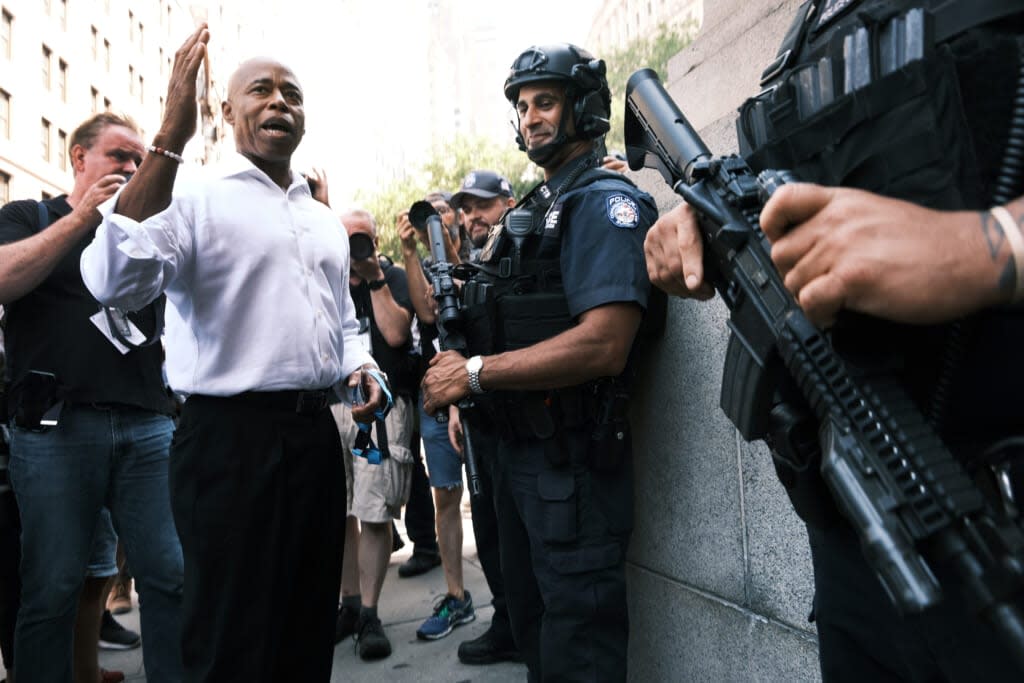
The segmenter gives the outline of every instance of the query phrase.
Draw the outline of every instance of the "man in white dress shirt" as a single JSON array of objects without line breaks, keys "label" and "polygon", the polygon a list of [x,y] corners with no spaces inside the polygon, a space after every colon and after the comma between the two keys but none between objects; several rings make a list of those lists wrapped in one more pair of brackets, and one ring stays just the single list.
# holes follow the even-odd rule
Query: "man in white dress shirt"
[{"label": "man in white dress shirt", "polygon": [[335,614],[344,532],[345,487],[338,435],[326,395],[340,383],[361,387],[368,400],[352,408],[354,419],[368,423],[385,401],[371,357],[355,342],[358,329],[348,288],[349,254],[345,231],[330,209],[312,198],[305,177],[291,170],[291,157],[304,133],[303,92],[293,72],[273,59],[259,58],[244,62],[231,78],[222,115],[233,127],[238,156],[175,182],[183,148],[196,130],[196,78],[210,35],[203,25],[180,47],[172,71],[164,120],[138,173],[107,206],[95,239],[82,256],[83,281],[99,301],[124,309],[137,309],[164,291],[171,303],[167,319],[168,377],[173,389],[188,395],[172,447],[170,479],[173,511],[184,554],[183,655],[187,681],[329,681],[331,668]]}]

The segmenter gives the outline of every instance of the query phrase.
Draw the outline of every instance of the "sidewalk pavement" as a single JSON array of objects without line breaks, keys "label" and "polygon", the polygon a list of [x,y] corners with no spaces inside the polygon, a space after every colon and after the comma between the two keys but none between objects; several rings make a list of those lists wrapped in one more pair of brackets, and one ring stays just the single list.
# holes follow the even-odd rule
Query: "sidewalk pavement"
[{"label": "sidewalk pavement", "polygon": [[[478,560],[467,498],[463,503],[464,545],[464,584],[473,597],[477,616],[475,621],[455,629],[449,636],[437,641],[418,641],[415,631],[432,612],[434,601],[446,590],[443,572],[439,567],[417,577],[400,579],[396,568],[411,555],[411,547],[400,520],[397,525],[407,546],[392,555],[379,606],[379,614],[393,649],[391,657],[373,662],[364,662],[356,655],[354,640],[347,639],[336,646],[331,682],[403,683],[408,682],[493,682],[502,683],[525,680],[527,671],[523,664],[506,663],[484,666],[467,666],[458,662],[457,651],[460,642],[480,636],[489,626],[493,609],[490,604],[491,597]],[[140,648],[129,651],[100,651],[100,664],[104,669],[124,671],[127,681],[138,683],[146,681],[142,663],[142,652]],[[116,617],[126,627],[139,631],[138,597],[133,595],[135,608],[129,613]]]}]

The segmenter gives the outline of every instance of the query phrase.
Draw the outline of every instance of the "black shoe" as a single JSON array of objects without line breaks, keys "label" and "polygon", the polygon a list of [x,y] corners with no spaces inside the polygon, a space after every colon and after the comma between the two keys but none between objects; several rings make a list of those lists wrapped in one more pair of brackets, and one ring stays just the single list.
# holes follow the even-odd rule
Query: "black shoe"
[{"label": "black shoe", "polygon": [[359,614],[359,607],[355,608],[343,605],[339,607],[336,621],[335,644],[339,643],[346,638],[356,633]]},{"label": "black shoe", "polygon": [[477,638],[460,643],[458,650],[458,660],[464,664],[473,665],[483,665],[496,663],[504,661],[515,662],[523,662],[522,657],[511,637],[500,638],[490,628]]},{"label": "black shoe", "polygon": [[407,578],[420,575],[442,564],[439,554],[422,554],[414,553],[408,560],[399,566],[398,573],[399,577],[403,578]]},{"label": "black shoe", "polygon": [[384,632],[379,618],[373,617],[361,618],[358,625],[358,633],[356,637],[357,649],[360,658],[364,660],[374,660],[388,657],[392,651],[390,642]]},{"label": "black shoe", "polygon": [[109,610],[105,610],[102,617],[99,639],[99,648],[106,650],[127,650],[137,648],[141,645],[141,638],[139,634],[126,628],[115,619]]}]

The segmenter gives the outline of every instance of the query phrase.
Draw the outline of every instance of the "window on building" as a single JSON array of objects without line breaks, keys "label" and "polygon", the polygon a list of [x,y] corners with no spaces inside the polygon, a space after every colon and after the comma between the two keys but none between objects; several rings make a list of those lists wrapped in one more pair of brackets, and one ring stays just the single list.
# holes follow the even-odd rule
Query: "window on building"
[{"label": "window on building", "polygon": [[110,111],[111,109],[112,104],[109,98],[104,97],[103,100],[103,110],[106,111]]},{"label": "window on building", "polygon": [[161,119],[163,119],[165,111],[165,104],[164,97],[160,95],[159,100],[159,114]]},{"label": "window on building", "polygon": [[107,15],[109,15],[111,7],[110,0],[104,0],[104,10]]},{"label": "window on building", "polygon": [[135,73],[134,67],[129,65],[128,68],[128,86],[129,94],[134,95],[136,91],[135,82],[136,82]]},{"label": "window on building", "polygon": [[59,96],[62,102],[67,102],[68,72],[68,64],[63,60],[59,60],[58,85]]},{"label": "window on building", "polygon": [[110,42],[106,39],[103,40],[105,70],[109,73],[111,68],[111,47]]},{"label": "window on building", "polygon": [[138,91],[139,101],[141,104],[144,100],[144,79],[141,73],[138,77]]},{"label": "window on building", "polygon": [[91,44],[92,56],[94,61],[98,60],[100,56],[99,41],[99,37],[98,30],[95,26],[91,26]]},{"label": "window on building", "polygon": [[10,59],[11,55],[11,44],[13,17],[5,8],[0,15],[0,56],[6,59]]},{"label": "window on building", "polygon": [[58,12],[58,20],[60,25],[63,30],[67,30],[67,0],[58,0],[57,10]]},{"label": "window on building", "polygon": [[10,176],[4,172],[0,172],[0,205],[5,204],[10,201]]},{"label": "window on building", "polygon": [[43,45],[42,48],[42,73],[43,85],[45,89],[50,90],[51,88],[51,73],[52,51],[47,46]]},{"label": "window on building", "polygon": [[136,38],[136,29],[135,16],[133,11],[129,9],[128,13],[128,17],[129,39],[132,44],[135,44]]},{"label": "window on building", "polygon": [[54,195],[45,191],[41,191],[41,201],[47,201],[51,199],[53,199]]},{"label": "window on building", "polygon": [[95,86],[90,88],[91,93],[92,113],[99,113],[101,110],[101,106],[102,100],[98,90]]},{"label": "window on building", "polygon": [[3,90],[0,90],[0,137],[6,139],[10,139],[10,119],[11,99],[10,94]]},{"label": "window on building", "polygon": [[41,144],[41,152],[42,158],[46,161],[51,161],[51,123],[46,119],[44,117],[41,121],[41,136],[40,140]]},{"label": "window on building", "polygon": [[140,22],[138,25],[138,42],[140,51],[144,49],[144,25]]},{"label": "window on building", "polygon": [[58,160],[58,164],[61,170],[67,170],[68,152],[67,148],[68,142],[67,133],[62,130],[58,130],[58,146],[57,150]]},{"label": "window on building", "polygon": [[158,60],[159,64],[160,76],[164,76],[164,51],[162,47],[160,47],[158,52],[159,56]]},{"label": "window on building", "polygon": [[43,0],[43,9],[47,15],[52,15],[52,0]]}]

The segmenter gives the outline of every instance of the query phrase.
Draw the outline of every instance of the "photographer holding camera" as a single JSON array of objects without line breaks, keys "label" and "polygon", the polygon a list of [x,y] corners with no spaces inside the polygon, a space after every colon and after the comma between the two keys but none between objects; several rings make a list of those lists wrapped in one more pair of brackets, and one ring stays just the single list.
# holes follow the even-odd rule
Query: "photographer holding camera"
[{"label": "photographer holding camera", "polygon": [[369,212],[356,209],[342,213],[341,218],[348,234],[351,254],[350,291],[359,324],[359,338],[389,378],[394,392],[394,406],[385,419],[386,434],[374,434],[380,452],[380,458],[357,454],[356,439],[360,432],[347,405],[337,404],[331,407],[341,436],[347,478],[347,523],[341,587],[342,601],[336,621],[336,642],[356,633],[359,655],[364,661],[390,656],[391,647],[377,615],[377,606],[392,548],[392,521],[400,516],[402,507],[408,500],[413,459],[410,442],[413,425],[412,398],[416,389],[416,378],[412,360],[410,327],[413,313],[405,272],[378,254],[376,222]]},{"label": "photographer holding camera", "polygon": [[[0,209],[0,304],[5,305],[11,479],[21,520],[21,592],[14,646],[18,679],[26,681],[71,680],[99,680],[95,650],[99,627],[108,577],[116,575],[114,528],[120,535],[145,608],[143,656],[149,681],[180,681],[183,671],[179,649],[183,570],[182,552],[172,519],[168,488],[168,464],[173,425],[161,370],[163,354],[159,344],[130,349],[118,343],[98,303],[85,286],[79,267],[80,256],[101,222],[97,207],[127,183],[147,153],[134,121],[103,112],[83,122],[70,137],[69,154],[75,174],[71,194],[41,201],[13,201]],[[158,305],[142,306],[127,322],[147,332],[157,329]],[[76,630],[76,611],[80,623],[97,626]]]}]

